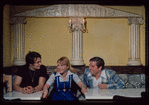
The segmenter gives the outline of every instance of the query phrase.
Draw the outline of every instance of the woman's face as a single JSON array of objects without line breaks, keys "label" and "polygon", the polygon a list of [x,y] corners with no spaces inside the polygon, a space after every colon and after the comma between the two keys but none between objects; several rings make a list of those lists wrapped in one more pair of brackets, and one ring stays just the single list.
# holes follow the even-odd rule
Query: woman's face
[{"label": "woman's face", "polygon": [[60,72],[60,74],[64,74],[66,71],[67,73],[67,71],[69,67],[69,66],[61,64],[59,61],[57,65],[58,72]]}]

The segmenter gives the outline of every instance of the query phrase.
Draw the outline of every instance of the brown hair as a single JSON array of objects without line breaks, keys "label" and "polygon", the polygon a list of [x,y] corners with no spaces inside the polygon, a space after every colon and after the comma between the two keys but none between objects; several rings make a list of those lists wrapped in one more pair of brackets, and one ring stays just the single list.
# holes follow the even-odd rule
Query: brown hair
[{"label": "brown hair", "polygon": [[104,68],[104,66],[105,64],[103,59],[99,57],[94,57],[89,60],[90,62],[93,61],[97,62],[96,65],[98,69],[101,65],[102,67],[102,71]]},{"label": "brown hair", "polygon": [[[68,58],[66,57],[62,57],[56,61],[58,62],[56,63],[60,62],[60,64],[64,65],[69,66],[69,70],[73,73],[77,73],[77,70],[76,70],[70,66],[70,62]],[[57,68],[52,72],[55,73],[57,72]]]}]

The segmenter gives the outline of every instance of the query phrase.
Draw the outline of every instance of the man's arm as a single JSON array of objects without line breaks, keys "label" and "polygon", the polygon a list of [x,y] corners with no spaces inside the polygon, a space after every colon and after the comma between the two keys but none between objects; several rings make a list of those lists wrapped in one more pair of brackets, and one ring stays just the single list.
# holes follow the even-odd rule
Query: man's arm
[{"label": "man's arm", "polygon": [[21,88],[20,85],[22,81],[22,77],[18,76],[16,76],[13,86],[13,90],[16,91],[20,92],[24,94],[26,94],[30,93],[30,92],[27,87]]},{"label": "man's arm", "polygon": [[18,76],[16,76],[15,79],[13,86],[13,90],[15,91],[22,92],[23,87],[22,89],[20,86],[20,85],[22,81],[22,77]]},{"label": "man's arm", "polygon": [[87,80],[87,73],[88,75],[87,70],[86,68],[83,76],[83,81],[82,79],[83,84],[87,87],[88,86],[87,82],[86,78]]},{"label": "man's arm", "polygon": [[46,81],[46,78],[44,77],[39,77],[39,81],[38,85],[34,88],[36,91],[37,93],[37,91],[41,91],[43,88]]},{"label": "man's arm", "polygon": [[111,81],[114,83],[107,84],[107,88],[110,89],[121,89],[122,88],[123,89],[124,88],[124,84],[123,80],[121,80],[115,73],[114,75],[111,79]]},{"label": "man's arm", "polygon": [[22,77],[18,76],[16,76],[13,86],[13,90],[16,91],[20,92],[24,94],[33,93],[33,88],[30,86],[26,86],[28,87],[21,88],[20,85],[22,81]]}]

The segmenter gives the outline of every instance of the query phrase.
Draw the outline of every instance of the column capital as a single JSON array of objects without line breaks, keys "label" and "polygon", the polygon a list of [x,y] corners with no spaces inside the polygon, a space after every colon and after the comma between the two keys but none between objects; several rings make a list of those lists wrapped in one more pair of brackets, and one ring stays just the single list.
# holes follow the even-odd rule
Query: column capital
[{"label": "column capital", "polygon": [[72,24],[76,23],[81,24],[83,24],[83,19],[85,18],[81,17],[73,17],[69,19],[72,19]]},{"label": "column capital", "polygon": [[10,20],[10,24],[17,24],[21,23],[22,24],[26,24],[27,22],[25,17],[12,17]]},{"label": "column capital", "polygon": [[144,23],[144,19],[142,18],[133,17],[129,17],[128,20],[128,24],[131,25],[132,24],[139,25]]},{"label": "column capital", "polygon": [[84,21],[85,21],[83,17],[74,17],[70,18],[71,20],[71,24],[72,24],[71,29],[72,33],[74,31],[83,31],[83,27]]}]

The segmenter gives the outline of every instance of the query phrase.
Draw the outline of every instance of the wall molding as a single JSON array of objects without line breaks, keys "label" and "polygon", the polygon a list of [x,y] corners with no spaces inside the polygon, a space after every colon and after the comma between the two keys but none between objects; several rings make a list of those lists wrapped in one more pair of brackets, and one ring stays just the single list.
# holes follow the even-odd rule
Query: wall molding
[{"label": "wall molding", "polygon": [[[105,66],[105,68],[110,69],[116,72],[116,74],[145,74],[145,70],[148,70],[146,66]],[[6,74],[11,74],[11,72],[14,76],[17,72],[18,70],[19,69],[23,66],[12,66],[10,67],[3,67],[3,73]],[[78,73],[76,74],[83,74],[86,68],[90,67],[89,66],[85,66],[79,67],[81,66],[77,66],[72,68],[77,69]],[[58,66],[46,66],[47,68],[47,72],[48,74],[52,74],[53,70]]]},{"label": "wall molding", "polygon": [[[15,21],[18,20],[22,20],[18,18],[37,17],[58,17],[79,18],[85,18],[89,17],[94,18],[126,18],[128,19],[129,31],[129,54],[128,63],[125,65],[134,66],[138,66],[142,65],[141,63],[139,53],[140,55],[140,51],[139,42],[140,44],[139,37],[140,33],[139,35],[140,30],[139,29],[139,25],[143,24],[144,22],[144,20],[141,15],[131,13],[119,10],[114,9],[99,5],[89,4],[66,4],[62,4],[58,5],[53,5],[43,8],[31,10],[24,12],[16,14],[11,18],[11,21],[15,22],[14,27],[21,22],[25,22],[24,23],[20,23],[23,25],[27,22],[21,21]],[[72,58],[73,64],[71,65],[84,65],[83,60],[83,55],[80,56],[82,57],[77,58],[77,56],[74,58],[73,59],[73,55],[77,55],[77,50],[79,51],[79,47],[77,47],[75,53],[72,48]],[[21,46],[21,50],[18,50],[19,43],[17,43],[14,47],[14,52],[16,52],[16,50],[20,51],[16,53],[16,56],[22,52],[26,52],[25,51],[24,47],[22,47]],[[22,29],[19,25],[14,32],[15,33],[19,36],[21,36],[20,34],[18,29],[21,29],[22,34],[24,29]],[[23,34],[23,37],[20,38],[19,41],[21,44],[23,46],[25,45],[25,42],[21,42],[25,39],[25,35]],[[76,42],[74,46],[79,45],[78,43],[84,43],[83,42],[83,39],[81,39],[82,42],[78,41]],[[24,63],[19,64],[19,62],[16,62],[15,65],[21,65]],[[80,33],[76,33],[76,35],[82,35],[83,37],[83,33],[79,34]],[[16,38],[18,37],[14,38],[14,42],[19,39]],[[25,55],[23,55],[23,59],[21,56],[21,60],[23,61]],[[15,61],[19,61],[19,58],[16,58]],[[74,32],[71,32],[72,36],[74,34],[75,36]],[[74,41],[74,38],[71,39],[73,39],[72,42]],[[81,49],[83,49],[84,48],[82,46]],[[83,54],[83,50],[82,51],[82,55]],[[81,47],[82,44],[80,44]],[[75,32],[77,32],[76,30]],[[76,54],[73,54],[74,53]]]},{"label": "wall molding", "polygon": [[13,15],[16,16],[35,17],[77,17],[75,16],[80,17],[122,17],[120,18],[125,17],[135,17],[142,18],[142,16],[140,15],[127,12],[119,10],[114,9],[107,7],[99,5],[91,4],[61,4],[59,5],[53,5],[43,8],[31,10],[24,12]]}]

